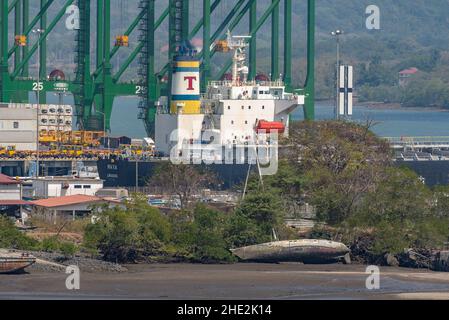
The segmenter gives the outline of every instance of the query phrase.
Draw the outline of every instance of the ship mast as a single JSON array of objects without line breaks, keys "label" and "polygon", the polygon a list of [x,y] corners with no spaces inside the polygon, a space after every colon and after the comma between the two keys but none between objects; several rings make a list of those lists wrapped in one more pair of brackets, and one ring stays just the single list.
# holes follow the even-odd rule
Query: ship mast
[{"label": "ship mast", "polygon": [[246,39],[251,39],[251,36],[232,36],[230,31],[228,29],[227,36],[227,47],[233,51],[232,79],[232,85],[239,85],[239,81],[246,82],[248,77],[249,71],[248,67],[246,65],[246,49],[249,45]]}]

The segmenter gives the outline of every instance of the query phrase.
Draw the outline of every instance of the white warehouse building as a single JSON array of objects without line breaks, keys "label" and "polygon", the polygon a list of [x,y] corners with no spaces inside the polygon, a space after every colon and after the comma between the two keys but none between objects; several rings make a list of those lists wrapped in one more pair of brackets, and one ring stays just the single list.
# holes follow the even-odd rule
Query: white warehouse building
[{"label": "white warehouse building", "polygon": [[[14,146],[19,151],[23,151],[36,150],[37,119],[36,104],[16,104],[0,103],[0,147],[7,147]],[[39,130],[54,131],[72,131],[73,109],[71,105],[40,105],[39,110]]]},{"label": "white warehouse building", "polygon": [[26,186],[24,192],[28,197],[35,198],[49,198],[69,196],[80,195],[91,196],[95,196],[97,192],[103,188],[103,180],[86,178],[64,177],[42,177],[38,178],[33,178],[28,180],[27,182],[31,182],[31,188]]},{"label": "white warehouse building", "polygon": [[0,103],[0,147],[16,146],[16,150],[36,150],[37,118],[36,109],[30,105],[8,104]]}]

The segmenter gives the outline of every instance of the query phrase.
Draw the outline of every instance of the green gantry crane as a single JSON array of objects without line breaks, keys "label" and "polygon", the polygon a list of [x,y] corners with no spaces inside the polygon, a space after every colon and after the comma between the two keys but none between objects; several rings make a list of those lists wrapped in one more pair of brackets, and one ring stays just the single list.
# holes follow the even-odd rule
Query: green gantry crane
[{"label": "green gantry crane", "polygon": [[[170,72],[172,59],[180,42],[202,36],[203,50],[199,53],[202,60],[202,87],[204,91],[208,81],[222,78],[232,65],[230,59],[216,75],[211,75],[211,59],[216,53],[211,44],[219,40],[225,39],[227,30],[232,31],[249,15],[248,33],[251,35],[249,51],[249,79],[255,79],[257,68],[257,33],[271,16],[271,75],[274,81],[280,73],[280,6],[283,1],[284,15],[284,29],[283,78],[288,90],[306,94],[306,102],[304,110],[305,119],[314,121],[315,15],[315,0],[272,0],[269,6],[259,18],[257,11],[257,0],[237,0],[231,9],[223,13],[224,19],[215,24],[219,26],[213,31],[211,27],[211,16],[217,10],[225,11],[220,7],[229,0],[195,0],[202,1],[202,17],[194,24],[190,24],[191,0],[170,0],[166,1],[146,0],[127,0],[127,6],[136,5],[140,9],[138,14],[123,35],[120,44],[111,48],[111,0],[62,0],[62,7],[53,0],[41,0],[38,14],[30,20],[30,0],[0,0],[0,102],[27,103],[29,92],[41,91],[40,102],[46,103],[46,92],[59,92],[63,90],[73,94],[76,107],[79,128],[83,130],[109,130],[114,99],[119,96],[138,96],[140,100],[138,117],[143,120],[148,134],[153,137],[156,108],[155,104],[161,96],[168,96],[169,82],[166,77]],[[76,29],[75,78],[71,80],[47,77],[47,37],[61,20],[66,18],[67,9],[75,5],[79,13],[79,25]],[[307,1],[308,18],[307,37],[307,76],[303,88],[293,88],[292,83],[292,45],[293,37],[292,6],[298,1]],[[162,69],[156,71],[155,62],[155,41],[157,32],[164,32],[160,26],[169,18],[168,38],[169,50],[168,60]],[[138,32],[138,44],[125,61],[121,63],[117,72],[113,73],[111,60],[123,46],[127,45],[128,37],[134,32]],[[139,66],[136,78],[132,81],[120,81],[123,75],[133,61],[137,61]],[[39,49],[39,79],[30,75],[29,69],[30,59]],[[33,46],[26,45],[23,41],[23,37],[28,38],[36,27],[44,31]],[[48,21],[47,15],[52,6],[58,7],[58,11],[52,21]],[[156,18],[156,7],[165,1],[166,9]],[[93,17],[92,10],[96,15],[96,35],[92,35],[91,29]],[[95,51],[91,47],[93,36],[97,37]],[[91,63],[95,58],[95,70],[91,70]],[[10,21],[14,30],[9,30]]]}]

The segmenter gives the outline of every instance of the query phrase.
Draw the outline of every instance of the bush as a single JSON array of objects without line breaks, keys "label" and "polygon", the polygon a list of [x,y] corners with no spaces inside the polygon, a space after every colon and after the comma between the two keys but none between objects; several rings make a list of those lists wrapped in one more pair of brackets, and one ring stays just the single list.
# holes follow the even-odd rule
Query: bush
[{"label": "bush", "polygon": [[42,250],[46,252],[55,252],[59,251],[60,247],[60,243],[56,236],[52,236],[54,237],[44,238],[40,245],[41,249]]},{"label": "bush", "polygon": [[85,227],[84,246],[88,251],[100,253],[105,260],[116,262],[134,262],[138,260],[145,259],[150,256],[166,254],[165,246],[171,242],[171,227],[168,219],[164,216],[156,209],[148,205],[144,197],[136,196],[133,200],[126,204],[126,208],[114,207],[116,208],[98,208],[95,214],[101,218],[96,224],[90,224]]},{"label": "bush", "polygon": [[181,232],[174,238],[175,244],[181,249],[190,253],[193,260],[204,263],[219,262],[233,262],[234,258],[228,249],[224,234],[227,218],[224,213],[211,209],[203,205],[197,205],[194,210],[193,215],[193,220],[181,222],[182,228]]},{"label": "bush", "polygon": [[10,219],[6,217],[0,216],[0,248],[5,248],[23,250],[33,250],[38,246],[38,242],[35,240],[30,238],[18,230]]},{"label": "bush", "polygon": [[77,246],[75,244],[68,242],[62,242],[60,245],[59,251],[65,256],[67,257],[71,257],[75,255],[78,250]]},{"label": "bush", "polygon": [[288,238],[292,237],[283,229],[282,210],[283,206],[279,200],[280,196],[273,187],[269,192],[261,190],[252,190],[241,203],[237,207],[234,213],[229,219],[225,234],[228,246],[233,248],[263,243],[268,242],[272,240],[273,229],[279,231]]},{"label": "bush", "polygon": [[115,208],[105,212],[101,216],[101,220],[94,224],[88,225],[85,230],[85,238],[84,243],[87,248],[96,249],[102,254],[104,259],[113,262],[134,262],[137,258],[138,230],[138,223],[136,217],[131,213],[119,208]]}]

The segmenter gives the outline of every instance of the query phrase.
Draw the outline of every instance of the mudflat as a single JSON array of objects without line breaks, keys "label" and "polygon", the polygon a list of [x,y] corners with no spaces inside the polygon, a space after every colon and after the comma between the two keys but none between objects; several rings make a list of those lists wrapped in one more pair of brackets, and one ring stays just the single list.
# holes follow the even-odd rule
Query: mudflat
[{"label": "mudflat", "polygon": [[380,290],[367,290],[366,285],[367,277],[366,266],[356,265],[343,265],[261,264],[243,263],[230,265],[161,264],[151,265],[126,265],[129,271],[121,273],[103,272],[80,272],[80,290],[70,291],[66,288],[67,275],[63,272],[50,272],[34,271],[19,275],[0,275],[0,299],[92,299],[96,300],[109,299],[228,299],[232,300],[247,299],[284,299],[291,300],[314,299],[449,299],[449,273],[443,273],[421,270],[385,267],[380,269]]}]

